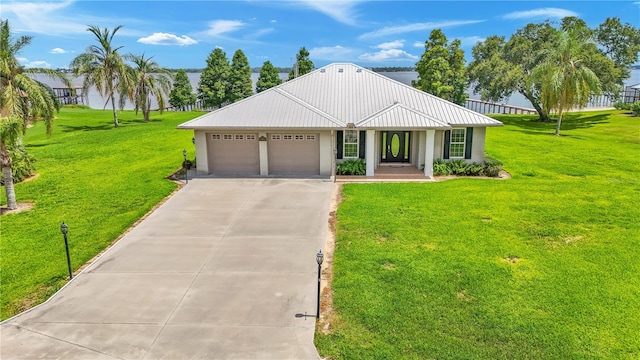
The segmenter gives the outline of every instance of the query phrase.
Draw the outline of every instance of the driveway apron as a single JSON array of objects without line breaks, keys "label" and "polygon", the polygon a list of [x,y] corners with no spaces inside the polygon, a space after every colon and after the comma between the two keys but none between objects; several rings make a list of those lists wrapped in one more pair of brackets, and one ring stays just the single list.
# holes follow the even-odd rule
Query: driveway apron
[{"label": "driveway apron", "polygon": [[199,178],[193,180],[129,232],[116,244],[44,304],[2,323],[1,328],[0,359],[319,359],[313,343],[315,319],[294,316],[299,313],[315,314],[317,266],[314,255],[324,246],[333,182],[312,179],[221,179]]}]

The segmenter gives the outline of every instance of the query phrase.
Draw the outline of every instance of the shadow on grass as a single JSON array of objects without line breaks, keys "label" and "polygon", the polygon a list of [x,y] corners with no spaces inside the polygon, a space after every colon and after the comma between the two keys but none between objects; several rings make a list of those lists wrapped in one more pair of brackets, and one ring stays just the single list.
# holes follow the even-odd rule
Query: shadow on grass
[{"label": "shadow on grass", "polygon": [[[494,117],[506,125],[511,125],[520,128],[523,133],[537,135],[554,134],[556,125],[556,118],[549,122],[543,122],[539,121],[537,116],[498,116]],[[608,119],[611,113],[597,113],[593,114],[585,113],[568,113],[563,116],[561,128],[560,132],[570,130],[590,128],[596,125],[609,123]]]},{"label": "shadow on grass", "polygon": [[104,124],[102,125],[82,125],[78,126],[66,125],[62,125],[62,132],[86,131],[97,131],[108,130],[114,128],[112,124]]}]

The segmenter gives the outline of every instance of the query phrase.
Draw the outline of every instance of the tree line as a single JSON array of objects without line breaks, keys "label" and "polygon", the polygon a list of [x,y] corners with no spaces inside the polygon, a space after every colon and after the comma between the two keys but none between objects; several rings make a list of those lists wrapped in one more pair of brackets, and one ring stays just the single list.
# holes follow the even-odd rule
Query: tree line
[{"label": "tree line", "polygon": [[576,17],[565,17],[558,25],[548,21],[541,23],[531,23],[518,30],[508,39],[503,36],[490,36],[472,47],[472,61],[465,67],[464,54],[457,39],[449,43],[441,29],[433,30],[425,44],[425,51],[416,65],[419,78],[412,86],[464,106],[468,87],[483,100],[496,102],[503,101],[516,92],[527,98],[538,113],[540,121],[549,121],[552,113],[557,115],[556,134],[559,134],[563,112],[576,107],[585,107],[592,95],[603,94],[616,99],[624,88],[624,80],[629,79],[631,66],[638,61],[640,49],[640,30],[630,24],[622,24],[619,18],[608,18],[596,28],[589,28],[583,20]]}]

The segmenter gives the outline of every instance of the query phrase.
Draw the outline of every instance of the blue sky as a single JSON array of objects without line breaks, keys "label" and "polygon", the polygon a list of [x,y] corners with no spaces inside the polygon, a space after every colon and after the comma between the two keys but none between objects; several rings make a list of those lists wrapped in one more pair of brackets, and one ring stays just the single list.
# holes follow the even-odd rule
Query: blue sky
[{"label": "blue sky", "polygon": [[491,35],[509,36],[529,22],[557,21],[565,16],[578,16],[594,28],[608,17],[618,17],[625,23],[640,25],[640,1],[376,1],[354,0],[328,1],[311,0],[181,1],[21,1],[1,0],[0,17],[9,21],[15,35],[33,35],[33,41],[21,54],[21,62],[27,66],[56,68],[68,66],[71,60],[96,41],[86,29],[91,24],[111,29],[118,25],[125,25],[114,37],[114,45],[123,47],[120,52],[151,55],[162,66],[170,68],[203,68],[208,54],[216,47],[222,48],[230,59],[235,49],[242,49],[253,67],[259,67],[267,59],[277,66],[288,67],[301,45],[307,48],[316,67],[339,61],[356,63],[363,66],[413,66],[424,50],[423,45],[432,29],[440,27],[449,39],[460,38],[468,60],[473,44]]}]

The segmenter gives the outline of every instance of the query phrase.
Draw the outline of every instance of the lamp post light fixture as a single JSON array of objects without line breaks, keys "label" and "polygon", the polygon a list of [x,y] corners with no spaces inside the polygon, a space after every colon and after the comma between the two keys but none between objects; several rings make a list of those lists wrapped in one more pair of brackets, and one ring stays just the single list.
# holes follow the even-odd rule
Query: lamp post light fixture
[{"label": "lamp post light fixture", "polygon": [[188,174],[187,160],[186,155],[187,157],[187,153],[186,149],[183,149],[183,167],[185,171],[185,183],[188,184],[188,179],[187,172]]},{"label": "lamp post light fixture", "polygon": [[324,255],[321,250],[316,254],[316,259],[318,266],[317,288],[318,289],[317,296],[317,311],[316,318],[319,319],[320,317],[320,308],[321,286],[321,269],[324,257]]},{"label": "lamp post light fixture", "polygon": [[65,245],[67,261],[69,276],[69,280],[71,280],[73,276],[70,258],[68,243],[67,235],[68,233],[68,226],[63,222],[61,225],[60,229],[62,234],[63,234]]}]

